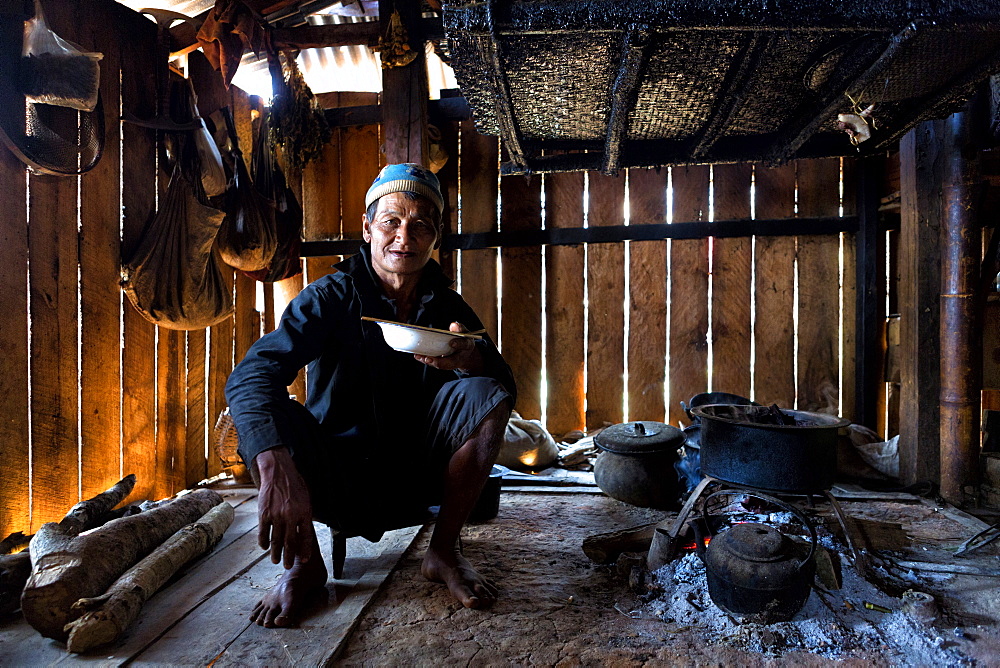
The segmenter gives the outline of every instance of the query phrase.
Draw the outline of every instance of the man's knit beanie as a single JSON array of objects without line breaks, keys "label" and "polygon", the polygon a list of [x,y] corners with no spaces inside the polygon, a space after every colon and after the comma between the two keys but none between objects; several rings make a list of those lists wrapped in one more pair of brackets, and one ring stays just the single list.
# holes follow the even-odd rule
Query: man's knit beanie
[{"label": "man's knit beanie", "polygon": [[439,180],[433,172],[415,163],[387,164],[381,171],[368,190],[365,199],[365,206],[366,210],[374,201],[385,195],[395,192],[413,192],[426,197],[436,205],[439,212],[443,211],[443,200]]}]

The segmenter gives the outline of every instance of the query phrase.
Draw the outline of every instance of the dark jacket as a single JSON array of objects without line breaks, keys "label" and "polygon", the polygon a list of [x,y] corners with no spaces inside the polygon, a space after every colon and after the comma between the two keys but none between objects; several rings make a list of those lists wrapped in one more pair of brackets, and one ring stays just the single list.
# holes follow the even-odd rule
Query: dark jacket
[{"label": "dark jacket", "polygon": [[[434,396],[443,384],[460,376],[457,372],[434,369],[415,360],[412,354],[394,351],[385,342],[378,324],[360,320],[365,316],[395,321],[394,303],[383,294],[371,264],[370,248],[365,244],[359,253],[335,266],[340,272],[320,278],[306,287],[287,307],[276,330],[259,339],[230,375],[225,392],[239,436],[239,452],[247,464],[262,451],[279,446],[295,447],[295,427],[286,389],[301,368],[307,366],[307,409],[317,418],[324,436],[344,447],[370,448],[373,444],[393,448],[405,447],[409,438],[422,436],[427,413]],[[431,259],[418,286],[419,304],[411,323],[445,330],[454,320],[475,331],[483,326],[469,305],[454,290],[438,264]],[[497,379],[513,397],[516,393],[512,372],[487,336],[479,344],[485,363],[484,375]]]}]

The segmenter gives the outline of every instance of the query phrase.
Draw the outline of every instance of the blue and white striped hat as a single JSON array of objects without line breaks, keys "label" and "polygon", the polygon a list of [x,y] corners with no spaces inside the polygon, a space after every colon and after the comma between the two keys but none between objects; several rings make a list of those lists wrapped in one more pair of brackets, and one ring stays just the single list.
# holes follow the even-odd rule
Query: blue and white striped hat
[{"label": "blue and white striped hat", "polygon": [[395,192],[413,192],[428,198],[437,206],[439,212],[443,211],[443,198],[438,178],[433,172],[415,163],[387,164],[381,171],[368,190],[365,199],[365,206],[366,210],[374,201],[385,195]]}]

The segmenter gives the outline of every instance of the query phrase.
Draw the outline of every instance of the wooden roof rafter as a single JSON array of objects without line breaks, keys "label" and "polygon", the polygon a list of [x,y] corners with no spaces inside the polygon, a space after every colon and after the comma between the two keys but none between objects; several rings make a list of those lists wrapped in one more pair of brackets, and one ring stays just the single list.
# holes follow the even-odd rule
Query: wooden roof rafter
[{"label": "wooden roof rafter", "polygon": [[601,172],[612,176],[617,173],[621,166],[622,144],[627,135],[631,116],[637,102],[639,89],[649,60],[653,38],[652,30],[647,26],[637,26],[626,33],[623,40],[621,58],[611,94],[611,102]]}]

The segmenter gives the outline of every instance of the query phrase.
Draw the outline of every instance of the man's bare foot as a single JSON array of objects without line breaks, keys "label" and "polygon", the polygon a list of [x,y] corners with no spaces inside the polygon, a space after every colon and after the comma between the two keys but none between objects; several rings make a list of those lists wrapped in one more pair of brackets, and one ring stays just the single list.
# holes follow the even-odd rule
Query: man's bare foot
[{"label": "man's bare foot", "polygon": [[491,606],[497,600],[498,588],[479,574],[457,549],[446,551],[436,551],[428,548],[422,563],[421,572],[429,580],[446,584],[453,596],[467,608],[483,609]]},{"label": "man's bare foot", "polygon": [[250,616],[251,620],[264,627],[284,627],[292,625],[303,608],[318,594],[325,589],[327,581],[327,572],[323,558],[317,553],[303,565],[297,557],[292,568],[284,571],[278,583],[264,595],[254,608]]}]

